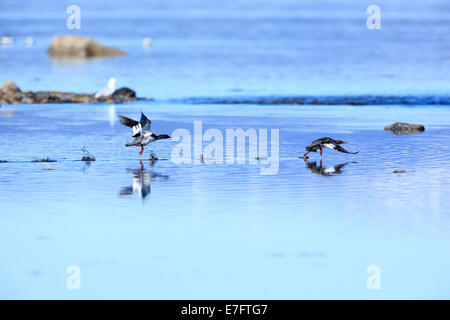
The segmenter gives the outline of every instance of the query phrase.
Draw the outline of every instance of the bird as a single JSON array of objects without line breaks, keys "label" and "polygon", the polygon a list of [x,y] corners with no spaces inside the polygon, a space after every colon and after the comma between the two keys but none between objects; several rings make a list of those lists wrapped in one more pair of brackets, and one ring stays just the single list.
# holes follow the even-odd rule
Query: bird
[{"label": "bird", "polygon": [[14,44],[14,40],[15,41],[13,37],[9,36],[5,35],[7,36],[2,36],[0,39],[0,44],[3,45],[10,45]]},{"label": "bird", "polygon": [[141,150],[138,154],[142,155],[145,146],[152,142],[163,139],[168,139],[172,138],[167,134],[157,135],[151,132],[151,121],[145,116],[143,112],[141,112],[141,118],[139,122],[124,116],[119,116],[120,122],[124,125],[132,128],[134,140],[125,144],[126,147],[133,146],[140,146]]},{"label": "bird", "polygon": [[142,46],[146,48],[150,47],[152,42],[151,38],[147,37],[146,37],[144,38],[143,38],[142,42]]},{"label": "bird", "polygon": [[26,45],[30,47],[33,46],[34,42],[35,42],[33,38],[31,37],[26,37],[25,41]]},{"label": "bird", "polygon": [[360,151],[354,152],[350,152],[346,150],[342,147],[339,145],[345,143],[344,141],[339,140],[335,140],[331,138],[327,137],[324,137],[319,139],[315,140],[309,145],[305,148],[307,152],[303,155],[303,158],[307,157],[307,155],[311,152],[317,152],[317,150],[320,150],[320,154],[322,157],[322,150],[324,147],[336,150],[345,153],[352,154],[356,154]]},{"label": "bird", "polygon": [[116,79],[113,77],[109,79],[108,86],[105,88],[95,93],[95,98],[105,97],[109,96],[113,94],[115,90]]}]

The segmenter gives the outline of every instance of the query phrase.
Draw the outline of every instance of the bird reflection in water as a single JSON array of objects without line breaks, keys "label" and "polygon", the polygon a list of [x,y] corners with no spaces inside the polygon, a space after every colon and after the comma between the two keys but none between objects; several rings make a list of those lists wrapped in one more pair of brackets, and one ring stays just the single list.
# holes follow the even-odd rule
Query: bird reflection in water
[{"label": "bird reflection in water", "polygon": [[145,170],[142,161],[140,161],[141,169],[127,169],[127,173],[133,173],[133,182],[132,186],[123,187],[120,192],[120,196],[124,196],[129,195],[136,193],[141,194],[142,199],[145,199],[151,192],[150,186],[153,179],[157,178],[161,178],[167,180],[169,176]]},{"label": "bird reflection in water", "polygon": [[321,159],[318,166],[316,162],[311,162],[311,163],[304,159],[308,169],[309,169],[314,173],[321,174],[326,176],[330,176],[342,173],[342,169],[347,165],[351,163],[357,163],[355,162],[348,162],[329,167],[323,167],[322,161]]}]

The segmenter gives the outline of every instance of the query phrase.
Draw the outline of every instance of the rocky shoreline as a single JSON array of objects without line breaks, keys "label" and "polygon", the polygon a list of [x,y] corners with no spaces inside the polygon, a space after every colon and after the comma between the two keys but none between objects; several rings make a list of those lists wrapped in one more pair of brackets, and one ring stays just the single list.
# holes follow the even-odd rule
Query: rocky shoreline
[{"label": "rocky shoreline", "polygon": [[148,101],[153,99],[136,97],[135,91],[125,87],[116,90],[109,96],[104,97],[104,96],[96,98],[94,93],[76,93],[53,91],[21,91],[15,83],[11,80],[6,80],[0,87],[0,104],[29,104],[52,103],[118,103],[134,101]]}]

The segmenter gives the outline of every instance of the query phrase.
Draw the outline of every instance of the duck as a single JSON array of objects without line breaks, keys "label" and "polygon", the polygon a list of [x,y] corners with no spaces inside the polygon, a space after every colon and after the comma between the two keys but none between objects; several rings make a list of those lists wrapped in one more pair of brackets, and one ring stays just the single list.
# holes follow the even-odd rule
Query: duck
[{"label": "duck", "polygon": [[322,149],[325,148],[329,148],[341,152],[349,154],[356,154],[360,151],[353,152],[349,152],[339,145],[347,142],[345,142],[341,140],[335,140],[329,137],[324,137],[319,139],[315,140],[309,145],[305,148],[307,152],[303,155],[303,158],[307,157],[307,155],[311,152],[317,152],[317,150],[320,150],[320,154],[322,157]]},{"label": "duck", "polygon": [[142,155],[145,146],[155,141],[165,139],[169,139],[172,137],[166,134],[157,135],[151,132],[151,120],[147,118],[143,112],[141,112],[141,117],[139,122],[124,116],[119,115],[120,122],[124,125],[129,127],[132,129],[133,133],[134,140],[125,144],[126,147],[133,146],[140,146],[141,148],[139,154]]}]

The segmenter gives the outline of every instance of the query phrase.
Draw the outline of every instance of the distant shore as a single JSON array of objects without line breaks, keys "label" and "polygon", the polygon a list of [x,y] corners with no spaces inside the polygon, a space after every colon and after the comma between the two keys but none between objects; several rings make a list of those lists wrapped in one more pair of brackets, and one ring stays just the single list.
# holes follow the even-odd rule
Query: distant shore
[{"label": "distant shore", "polygon": [[53,91],[21,91],[17,85],[11,80],[6,80],[0,87],[0,104],[29,104],[52,103],[119,103],[133,101],[147,101],[153,99],[136,97],[135,91],[125,87],[115,90],[111,95],[96,97],[94,93],[76,93]]}]

